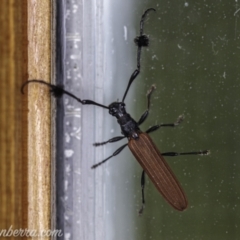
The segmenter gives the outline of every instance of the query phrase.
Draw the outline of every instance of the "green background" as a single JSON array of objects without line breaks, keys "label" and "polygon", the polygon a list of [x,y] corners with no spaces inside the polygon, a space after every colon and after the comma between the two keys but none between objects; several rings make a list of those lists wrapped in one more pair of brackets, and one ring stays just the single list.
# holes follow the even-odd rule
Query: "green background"
[{"label": "green background", "polygon": [[[148,7],[156,7],[157,13],[152,12],[147,16],[144,32],[150,37],[150,47],[142,50],[141,72],[130,91],[125,103],[132,105],[132,110],[128,109],[137,120],[146,108],[146,93],[152,84],[156,84],[157,88],[153,95],[150,114],[145,123],[140,127],[144,131],[151,126],[160,123],[172,123],[181,114],[185,114],[185,120],[181,125],[175,128],[163,128],[151,134],[151,136],[161,152],[175,151],[181,152],[210,149],[211,155],[207,156],[184,156],[166,159],[182,185],[188,198],[189,206],[187,210],[181,213],[171,208],[163,199],[148,179],[146,185],[146,207],[143,216],[138,217],[137,212],[141,205],[141,194],[140,183],[141,169],[133,160],[131,164],[135,170],[133,176],[129,176],[128,170],[118,171],[115,176],[121,177],[124,173],[125,188],[116,189],[116,192],[120,191],[133,201],[132,205],[125,206],[129,212],[123,216],[119,213],[115,213],[119,225],[127,218],[132,218],[131,226],[125,229],[120,228],[115,231],[132,231],[136,239],[192,239],[197,240],[204,239],[240,239],[240,187],[240,134],[239,130],[240,116],[240,74],[239,64],[240,44],[239,40],[240,32],[240,14],[238,1],[217,1],[211,2],[203,1],[148,1],[138,2],[134,9],[134,23],[138,33],[140,16]],[[116,171],[117,166],[129,161],[129,151],[125,156],[117,157],[119,163],[113,163],[112,171]],[[134,35],[130,30],[130,37],[126,43],[135,58],[136,50],[132,42]],[[128,77],[135,68],[134,62],[130,69],[128,63],[122,62]],[[121,197],[116,200],[117,207],[122,204]],[[133,193],[128,184],[134,180]],[[120,84],[125,85],[125,77]]]},{"label": "green background", "polygon": [[239,185],[240,181],[239,156],[240,139],[239,126],[240,119],[239,112],[240,81],[239,76],[239,60],[240,46],[239,42],[240,26],[238,13],[234,14],[238,8],[233,1],[219,1],[212,3],[205,1],[198,1],[179,4],[167,3],[157,9],[157,16],[151,16],[151,24],[147,27],[150,33],[151,45],[148,52],[143,54],[143,64],[142,76],[146,83],[147,89],[154,82],[157,86],[157,90],[148,122],[152,123],[156,121],[165,122],[173,121],[179,114],[184,113],[186,120],[176,129],[162,129],[158,132],[152,134],[153,139],[162,151],[186,151],[210,149],[212,155],[203,157],[194,156],[180,157],[174,159],[168,158],[170,164],[184,188],[189,200],[189,208],[186,212],[180,213],[166,206],[151,183],[146,197],[148,203],[144,220],[137,238],[142,235],[148,235],[148,239],[175,239],[238,239],[239,231],[239,201],[240,194]]}]

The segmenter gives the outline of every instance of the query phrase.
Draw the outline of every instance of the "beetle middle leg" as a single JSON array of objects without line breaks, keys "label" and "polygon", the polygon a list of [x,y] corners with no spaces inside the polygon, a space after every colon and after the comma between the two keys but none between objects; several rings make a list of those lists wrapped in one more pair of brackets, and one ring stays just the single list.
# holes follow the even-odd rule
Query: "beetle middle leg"
[{"label": "beetle middle leg", "polygon": [[115,151],[112,155],[98,163],[94,164],[91,168],[93,169],[99,166],[104,163],[111,158],[119,154],[128,144],[125,144],[123,145]]},{"label": "beetle middle leg", "polygon": [[180,115],[174,123],[165,124],[161,124],[150,127],[146,132],[146,133],[150,133],[157,130],[161,127],[175,127],[179,125],[184,119],[184,115]]},{"label": "beetle middle leg", "polygon": [[[151,100],[151,96],[153,92],[156,88],[155,84],[154,86],[153,84],[150,89],[147,93],[147,108],[140,118],[138,122],[138,125],[141,125],[147,118],[149,114]],[[164,124],[156,125],[149,128],[146,132],[147,133],[153,132],[161,127],[174,127],[180,124],[184,119],[184,114],[180,115],[174,123]]]},{"label": "beetle middle leg", "polygon": [[99,142],[93,143],[93,146],[100,146],[105,145],[105,144],[119,141],[127,137],[125,136],[118,136],[116,137],[115,137],[103,142]]}]

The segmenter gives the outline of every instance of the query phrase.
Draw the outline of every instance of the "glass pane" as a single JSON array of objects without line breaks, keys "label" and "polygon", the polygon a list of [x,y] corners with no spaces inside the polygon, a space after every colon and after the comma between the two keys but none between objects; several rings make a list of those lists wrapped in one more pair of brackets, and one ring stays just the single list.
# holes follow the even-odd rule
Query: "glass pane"
[{"label": "glass pane", "polygon": [[[66,167],[71,161],[72,167],[69,176],[73,176],[72,193],[66,192],[65,198],[72,197],[68,216],[72,216],[69,226],[75,225],[75,235],[88,239],[230,239],[237,239],[239,234],[238,228],[239,216],[238,203],[240,198],[239,191],[239,152],[238,143],[240,139],[239,128],[239,74],[238,70],[239,56],[239,1],[222,1],[215,3],[208,3],[204,0],[195,2],[183,1],[168,2],[150,1],[130,1],[122,2],[105,1],[99,5],[89,2],[78,6],[80,20],[72,20],[78,30],[83,28],[83,35],[78,38],[79,49],[75,49],[82,58],[76,60],[69,71],[64,72],[68,83],[74,79],[73,72],[80,81],[74,85],[64,84],[66,88],[84,99],[90,99],[108,105],[114,101],[121,100],[129,79],[136,66],[137,49],[132,40],[139,34],[139,21],[144,11],[151,6],[157,10],[148,14],[144,27],[144,33],[149,36],[150,46],[142,50],[141,71],[131,87],[125,101],[128,111],[134,119],[138,120],[146,108],[146,94],[152,84],[156,84],[157,88],[152,97],[150,113],[148,119],[140,126],[143,131],[156,124],[174,122],[181,113],[186,117],[183,122],[175,128],[162,128],[150,135],[161,152],[185,152],[209,149],[212,155],[207,156],[191,156],[165,157],[183,187],[188,198],[189,205],[186,211],[180,213],[168,205],[147,177],[145,190],[146,204],[143,215],[139,218],[138,211],[141,206],[141,190],[140,181],[142,169],[127,148],[121,153],[96,169],[91,171],[91,165],[109,156],[127,140],[123,140],[118,143],[111,143],[95,149],[91,144],[96,141],[100,142],[121,135],[119,126],[114,118],[109,115],[107,110],[92,106],[82,106],[77,103],[73,109],[78,110],[80,117],[74,117],[76,125],[68,125],[77,133],[80,125],[81,139],[77,139],[78,135],[71,135],[71,139],[76,138],[74,158],[65,158]],[[67,21],[71,15],[67,10],[65,14]],[[75,73],[82,67],[83,75]],[[69,33],[68,40],[75,44]],[[70,13],[76,10],[73,4]],[[65,66],[70,66],[66,58]],[[70,46],[65,52],[73,50]],[[81,155],[76,157],[76,151]]]}]

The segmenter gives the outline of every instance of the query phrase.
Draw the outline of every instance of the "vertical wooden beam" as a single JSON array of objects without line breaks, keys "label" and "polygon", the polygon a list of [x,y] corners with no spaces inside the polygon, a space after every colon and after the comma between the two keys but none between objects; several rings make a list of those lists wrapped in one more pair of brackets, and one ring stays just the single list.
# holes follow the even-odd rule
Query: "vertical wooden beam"
[{"label": "vertical wooden beam", "polygon": [[[50,100],[49,89],[45,86],[33,83],[28,85],[28,107],[29,111],[28,116],[28,197],[29,204],[28,221],[28,229],[33,229],[39,231],[47,230],[51,229],[51,180],[50,176],[51,170],[51,151],[50,108]],[[29,79],[40,79],[49,82],[51,77],[51,10],[52,8],[50,0],[28,0],[28,40],[29,44],[28,51],[28,67]]]}]

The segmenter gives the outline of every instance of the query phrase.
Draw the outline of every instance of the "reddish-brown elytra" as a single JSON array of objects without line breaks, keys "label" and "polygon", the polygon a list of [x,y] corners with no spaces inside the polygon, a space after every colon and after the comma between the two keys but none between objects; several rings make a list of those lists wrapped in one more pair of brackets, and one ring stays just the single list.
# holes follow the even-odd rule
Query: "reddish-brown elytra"
[{"label": "reddish-brown elytra", "polygon": [[187,208],[187,200],[184,192],[173,172],[160,152],[147,133],[139,133],[139,137],[137,140],[130,138],[128,145],[129,148],[133,154],[155,186],[169,204],[177,210],[181,211]]}]

